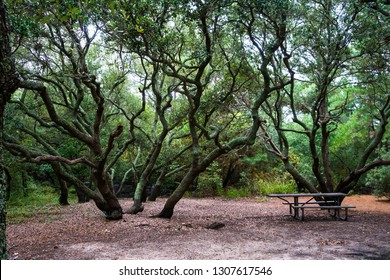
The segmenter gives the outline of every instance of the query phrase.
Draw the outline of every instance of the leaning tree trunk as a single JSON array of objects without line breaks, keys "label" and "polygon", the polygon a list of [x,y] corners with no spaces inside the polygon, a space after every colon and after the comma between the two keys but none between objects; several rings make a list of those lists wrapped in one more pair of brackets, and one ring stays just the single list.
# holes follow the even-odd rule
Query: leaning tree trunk
[{"label": "leaning tree trunk", "polygon": [[306,178],[302,176],[296,168],[292,165],[287,157],[283,159],[283,162],[287,172],[292,176],[300,190],[305,189],[306,189],[310,192],[315,193],[319,191],[306,179]]},{"label": "leaning tree trunk", "polygon": [[180,184],[171,195],[166,202],[161,212],[154,217],[160,218],[164,218],[169,219],[173,216],[174,208],[179,201],[184,195],[185,193],[190,187],[196,178],[200,173],[200,170],[194,169],[196,168],[191,168],[187,173],[182,180]]},{"label": "leaning tree trunk", "polygon": [[96,186],[102,196],[104,200],[104,203],[96,203],[97,207],[105,213],[107,219],[113,220],[117,220],[122,219],[122,215],[123,213],[122,208],[114,192],[111,182],[110,178],[107,172],[99,172],[99,170],[95,170],[93,174],[96,184]]},{"label": "leaning tree trunk", "polygon": [[63,179],[58,179],[59,181],[60,188],[60,192],[59,203],[62,205],[69,205],[68,198],[68,189],[66,181],[62,180]]},{"label": "leaning tree trunk", "polygon": [[127,211],[125,212],[128,214],[136,214],[143,211],[144,210],[144,206],[142,205],[145,189],[146,191],[146,181],[141,178],[139,182],[137,184],[136,189],[134,195],[133,204],[131,208]]},{"label": "leaning tree trunk", "polygon": [[141,203],[146,201],[147,194],[146,185],[148,184],[149,178],[153,171],[153,168],[159,156],[162,147],[163,141],[169,130],[166,128],[164,128],[159,137],[159,141],[156,144],[152,151],[151,151],[147,160],[147,163],[141,175],[134,194],[134,201],[133,205],[126,213],[132,214],[136,214],[143,211],[144,207]]},{"label": "leaning tree trunk", "polygon": [[96,171],[93,172],[92,176],[98,190],[92,190],[81,181],[72,175],[62,170],[61,174],[61,178],[65,180],[69,183],[74,185],[77,191],[82,193],[89,198],[93,200],[98,209],[102,211],[106,216],[107,219],[113,220],[117,220],[122,218],[122,209],[120,205],[118,200],[114,194],[109,177],[107,173],[100,173]]},{"label": "leaning tree trunk", "polygon": [[151,189],[150,195],[148,197],[148,201],[156,201],[157,197],[160,195],[161,189],[161,185],[162,187],[161,183],[157,183],[153,185]]},{"label": "leaning tree trunk", "polygon": [[155,184],[152,186],[149,197],[148,196],[148,201],[156,201],[157,198],[160,194],[161,187],[165,179],[165,177],[167,173],[167,166],[165,166],[161,172]]},{"label": "leaning tree trunk", "polygon": [[60,193],[59,202],[61,205],[69,205],[68,198],[68,189],[66,181],[61,178],[61,167],[59,163],[52,163],[51,165],[53,170],[56,175],[59,185],[60,189]]}]

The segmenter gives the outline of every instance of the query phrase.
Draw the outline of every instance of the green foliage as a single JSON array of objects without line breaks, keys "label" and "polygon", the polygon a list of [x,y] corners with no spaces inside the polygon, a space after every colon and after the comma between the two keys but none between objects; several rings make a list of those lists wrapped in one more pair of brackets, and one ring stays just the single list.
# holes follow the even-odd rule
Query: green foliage
[{"label": "green foliage", "polygon": [[[7,203],[7,218],[10,223],[18,223],[22,222],[26,219],[43,215],[42,217],[46,219],[54,219],[59,212],[61,206],[59,205],[58,200],[58,194],[52,187],[48,186],[41,186],[36,184],[30,183],[30,189],[27,197],[19,190],[11,191],[10,199]],[[74,202],[76,201],[76,197],[72,197],[70,200]]]},{"label": "green foliage", "polygon": [[276,177],[275,179],[268,181],[261,179],[258,181],[258,185],[260,190],[261,195],[265,195],[273,193],[281,194],[288,193],[293,193],[297,192],[297,189],[295,183],[290,180],[291,181],[287,181],[284,179],[278,178]]},{"label": "green foliage", "polygon": [[268,194],[275,193],[296,193],[296,186],[294,182],[282,176],[256,176],[248,177],[244,174],[241,174],[242,178],[239,186],[227,188],[222,195],[223,196],[229,198],[237,198],[259,196],[264,196]]},{"label": "green foliage", "polygon": [[273,156],[269,154],[264,151],[260,150],[262,148],[257,148],[261,151],[257,151],[256,155],[245,156],[242,160],[243,163],[250,166],[250,167],[254,168],[258,171],[263,172],[268,172],[272,170],[278,163],[271,157]]},{"label": "green foliage", "polygon": [[[368,173],[365,179],[366,179],[366,185],[372,189],[374,194],[379,197],[383,197],[381,196],[387,197],[390,201],[390,166],[383,166],[368,172]],[[383,154],[384,159],[387,155],[387,159],[390,155],[390,152],[388,152]]]},{"label": "green foliage", "polygon": [[240,173],[240,179],[238,184],[236,187],[240,192],[240,193],[253,195],[258,195],[260,194],[258,186],[258,182],[259,174],[263,174],[262,173],[258,168],[256,174],[252,169],[252,173],[248,173],[244,171]]},{"label": "green foliage", "polygon": [[251,173],[241,172],[240,176],[241,178],[237,185],[228,187],[223,193],[222,196],[230,198],[250,197],[257,196],[263,196],[272,193],[295,193],[297,189],[295,182],[291,178],[285,171],[281,171],[276,168],[266,172],[264,172],[257,168],[257,174],[255,171],[251,171]]},{"label": "green foliage", "polygon": [[33,20],[25,19],[21,17],[18,15],[11,14],[10,17],[10,23],[12,27],[14,32],[21,36],[31,36],[37,31],[38,27],[38,25]]},{"label": "green foliage", "polygon": [[[159,139],[165,144],[155,166],[173,157],[176,151],[195,143],[202,157],[223,146],[231,140],[248,135],[256,112],[251,110],[254,100],[269,79],[271,86],[286,85],[264,97],[267,103],[259,112],[267,131],[254,131],[264,142],[252,149],[240,149],[235,156],[242,159],[234,169],[235,182],[223,189],[223,176],[235,161],[220,159],[200,175],[194,195],[198,197],[220,195],[234,197],[295,192],[295,182],[281,172],[281,159],[288,159],[300,175],[314,186],[318,186],[317,178],[326,171],[321,148],[323,135],[329,134],[330,164],[335,185],[354,170],[378,127],[378,110],[388,97],[388,54],[384,46],[388,43],[388,25],[383,24],[383,18],[359,2],[337,1],[286,1],[182,1],[174,0],[150,1],[88,1],[65,0],[36,1],[8,0],[13,35],[15,59],[23,79],[42,83],[46,87],[60,121],[54,121],[36,90],[20,91],[14,94],[6,112],[6,132],[19,144],[30,151],[62,156],[68,159],[84,157],[96,164],[103,159],[110,133],[120,124],[125,125],[123,134],[116,138],[107,157],[107,163],[133,136],[135,145],[128,147],[113,167],[118,182],[142,149],[131,178],[138,177],[163,125],[157,117],[162,113],[170,130],[168,139]],[[10,204],[19,207],[39,201],[57,204],[57,195],[51,201],[49,193],[39,186],[29,184],[27,201],[17,187],[15,193],[21,201],[19,206],[14,197]],[[373,171],[366,177],[379,196],[388,193],[389,168],[385,167]],[[15,165],[11,170],[12,175],[16,174],[14,184],[21,185],[17,175],[19,168],[26,170],[35,180],[54,175],[50,164],[37,167]],[[89,176],[91,168],[78,164],[66,166],[78,179],[83,180]],[[183,177],[181,173],[166,184],[168,193]],[[187,166],[191,159],[185,156],[173,161],[178,166]],[[287,70],[294,70],[296,81],[290,83]],[[271,51],[283,37],[288,38],[277,51]],[[316,156],[320,158],[316,176],[312,173]],[[190,122],[185,118],[193,108],[197,110]],[[323,134],[316,126],[321,122],[327,126]],[[268,153],[264,147],[272,148],[271,139],[275,145],[274,153]],[[324,114],[318,109],[325,99]],[[271,63],[258,68],[268,58]],[[90,79],[99,82],[91,88]],[[92,136],[94,143],[83,140]],[[96,85],[101,85],[98,97]],[[260,70],[269,72],[263,77]],[[308,134],[314,139],[309,143]],[[321,119],[329,114],[329,120]],[[145,106],[142,114],[136,115]],[[133,123],[131,117],[137,115]]]},{"label": "green foliage", "polygon": [[236,198],[249,197],[253,196],[253,195],[252,191],[247,188],[236,188],[230,187],[232,188],[228,188],[224,193],[223,196],[230,199]]},{"label": "green foliage", "polygon": [[296,184],[286,172],[275,169],[268,172],[259,172],[250,176],[249,176],[244,173],[241,174],[242,178],[240,183],[247,192],[252,195],[266,195],[272,193],[293,193],[297,191]]},{"label": "green foliage", "polygon": [[11,191],[10,198],[8,202],[8,207],[17,207],[24,206],[28,204],[39,206],[43,206],[46,203],[55,203],[58,198],[55,193],[54,189],[48,186],[43,187],[31,181],[29,183],[29,192],[27,196],[22,193],[21,190],[15,190]]},{"label": "green foliage", "polygon": [[198,186],[196,190],[193,192],[193,196],[198,197],[217,196],[222,194],[222,185],[221,170],[217,162],[214,162],[205,172],[201,173],[199,177],[197,182]]},{"label": "green foliage", "polygon": [[387,167],[381,167],[377,169],[371,171],[367,176],[367,182],[369,186],[373,188],[373,191],[375,195],[379,197],[383,196],[387,197],[390,201],[390,167],[386,166]]}]

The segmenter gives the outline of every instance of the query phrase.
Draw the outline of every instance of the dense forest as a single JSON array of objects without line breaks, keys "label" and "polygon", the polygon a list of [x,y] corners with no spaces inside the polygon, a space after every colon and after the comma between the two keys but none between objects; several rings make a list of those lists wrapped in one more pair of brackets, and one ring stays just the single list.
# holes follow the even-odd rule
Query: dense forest
[{"label": "dense forest", "polygon": [[[356,192],[367,191],[390,196],[390,141],[387,129],[390,113],[390,1],[374,1],[304,0],[300,1],[276,0],[219,1],[215,0],[106,1],[48,0],[0,0],[0,51],[1,179],[2,235],[5,231],[5,199],[10,195],[28,195],[29,186],[49,186],[57,192],[60,204],[67,205],[70,191],[74,189],[80,202],[92,200],[108,219],[121,219],[124,213],[135,214],[143,210],[145,199],[153,200],[160,194],[168,197],[164,207],[155,217],[168,218],[173,216],[175,206],[184,195],[202,196],[219,195],[263,195],[267,185],[282,185],[291,191],[328,192]],[[133,198],[131,209],[122,209],[118,197]]]}]

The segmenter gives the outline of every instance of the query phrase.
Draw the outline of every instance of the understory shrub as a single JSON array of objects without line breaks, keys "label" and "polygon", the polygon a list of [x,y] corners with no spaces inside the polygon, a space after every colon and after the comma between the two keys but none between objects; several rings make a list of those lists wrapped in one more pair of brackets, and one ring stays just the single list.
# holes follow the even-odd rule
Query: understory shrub
[{"label": "understory shrub", "polygon": [[253,194],[249,189],[245,188],[228,188],[223,195],[224,197],[229,198],[234,198],[247,197],[251,197]]},{"label": "understory shrub", "polygon": [[366,185],[367,185],[373,190],[373,194],[379,197],[383,197],[383,196],[389,199],[390,201],[390,167],[388,166],[384,166],[376,169],[372,170],[367,174],[366,181]]},{"label": "understory shrub", "polygon": [[297,188],[295,183],[291,180],[285,180],[281,178],[276,177],[275,179],[271,180],[266,180],[260,179],[258,183],[259,185],[260,193],[261,195],[265,195],[273,193],[280,194],[289,193],[293,193],[297,192]]},{"label": "understory shrub", "polygon": [[272,172],[269,173],[261,172],[256,175],[252,174],[249,175],[242,171],[241,175],[241,179],[237,188],[232,187],[227,190],[223,195],[230,198],[239,197],[248,197],[261,195],[262,196],[272,193],[295,193],[297,189],[295,182],[290,178],[288,174],[284,173],[280,173]]},{"label": "understory shrub", "polygon": [[222,194],[222,183],[221,170],[217,162],[215,162],[209,166],[206,171],[200,174],[196,183],[195,190],[191,194],[196,197],[201,197],[218,196]]},{"label": "understory shrub", "polygon": [[271,172],[260,172],[254,175],[248,176],[242,173],[242,181],[244,186],[249,190],[252,195],[266,195],[272,193],[295,193],[297,190],[296,184],[289,174],[285,172],[281,172],[275,169]]},{"label": "understory shrub", "polygon": [[[11,190],[10,198],[7,202],[7,219],[11,222],[20,222],[24,219],[35,215],[38,213],[48,213],[48,214],[56,212],[54,209],[57,209],[61,207],[58,202],[59,195],[57,190],[50,186],[44,185],[42,186],[37,183],[30,181],[28,184],[29,189],[27,197],[22,189]],[[72,192],[69,192],[69,203],[77,203],[77,198],[76,194],[72,195]]]}]

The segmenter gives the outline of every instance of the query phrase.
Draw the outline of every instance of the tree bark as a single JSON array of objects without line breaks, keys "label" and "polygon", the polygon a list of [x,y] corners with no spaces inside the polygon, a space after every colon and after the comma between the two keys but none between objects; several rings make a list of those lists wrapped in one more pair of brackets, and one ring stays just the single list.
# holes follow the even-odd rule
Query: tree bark
[{"label": "tree bark", "polygon": [[3,261],[3,259],[8,259],[7,249],[6,234],[6,203],[7,191],[9,183],[9,178],[7,174],[7,172],[4,166],[0,164],[0,257]]},{"label": "tree bark", "polygon": [[150,196],[149,194],[148,201],[156,201],[157,198],[160,194],[161,187],[165,179],[167,172],[167,166],[164,166],[155,184],[152,186]]},{"label": "tree bark", "polygon": [[316,188],[310,182],[304,178],[294,166],[289,162],[288,158],[284,159],[283,158],[283,162],[286,170],[294,179],[298,186],[302,187],[313,193],[314,193],[318,192]]},{"label": "tree bark", "polygon": [[157,197],[159,196],[161,191],[161,186],[163,186],[159,183],[157,183],[153,185],[151,189],[151,193],[148,197],[148,201],[156,201]]},{"label": "tree bark", "polygon": [[68,190],[67,183],[63,180],[59,179],[60,191],[59,203],[62,205],[69,205],[68,198]]},{"label": "tree bark", "polygon": [[133,200],[133,204],[131,208],[127,211],[125,212],[128,214],[136,214],[143,211],[144,210],[144,206],[142,204],[142,198],[146,183],[145,182],[142,178],[141,179],[137,184]]},{"label": "tree bark", "polygon": [[61,167],[59,163],[52,163],[51,165],[53,170],[56,175],[60,188],[60,192],[59,203],[62,205],[69,205],[68,198],[68,189],[66,181],[61,178]]},{"label": "tree bark", "polygon": [[[10,45],[9,34],[10,32],[8,14],[4,0],[0,0],[0,142],[3,137],[3,123],[4,109],[12,94],[17,90],[19,82],[18,74],[15,69],[15,63],[13,59]],[[6,239],[6,202],[8,183],[7,172],[0,162],[0,255],[1,259],[8,259],[6,248],[7,244]]]},{"label": "tree bark", "polygon": [[138,199],[134,199],[132,207],[127,211],[125,212],[128,214],[136,214],[140,212],[143,212],[144,208],[143,204],[142,206],[142,201]]},{"label": "tree bark", "polygon": [[154,217],[170,219],[172,217],[174,210],[175,205],[177,204],[184,195],[198,175],[200,174],[201,170],[191,167],[189,171],[187,173],[182,180],[180,184],[171,195],[165,203],[165,204],[161,212],[155,216]]},{"label": "tree bark", "polygon": [[319,113],[321,117],[321,149],[322,161],[325,179],[325,185],[321,187],[323,187],[323,191],[330,192],[334,192],[333,175],[330,161],[329,152],[329,137],[330,133],[328,130],[328,124],[330,117],[328,106],[328,102],[327,97],[325,97],[320,107]]},{"label": "tree bark", "polygon": [[154,167],[157,160],[160,155],[164,141],[167,135],[171,128],[169,128],[168,123],[165,117],[165,110],[170,106],[163,106],[162,95],[157,85],[157,74],[160,67],[154,66],[154,71],[152,77],[153,82],[152,86],[153,92],[155,96],[156,102],[156,123],[158,119],[162,125],[162,129],[149,154],[145,164],[139,181],[137,184],[134,196],[134,204],[131,208],[127,213],[131,214],[135,214],[143,211],[144,207],[142,206],[142,202],[145,202],[147,198],[147,192],[146,187],[148,183]]},{"label": "tree bark", "polygon": [[106,214],[106,218],[110,220],[115,220],[122,219],[122,215],[123,213],[122,208],[116,196],[115,195],[112,187],[110,178],[107,172],[99,172],[99,170],[94,170],[93,174],[97,187],[104,200],[104,203],[97,204],[98,208],[102,210]]}]

